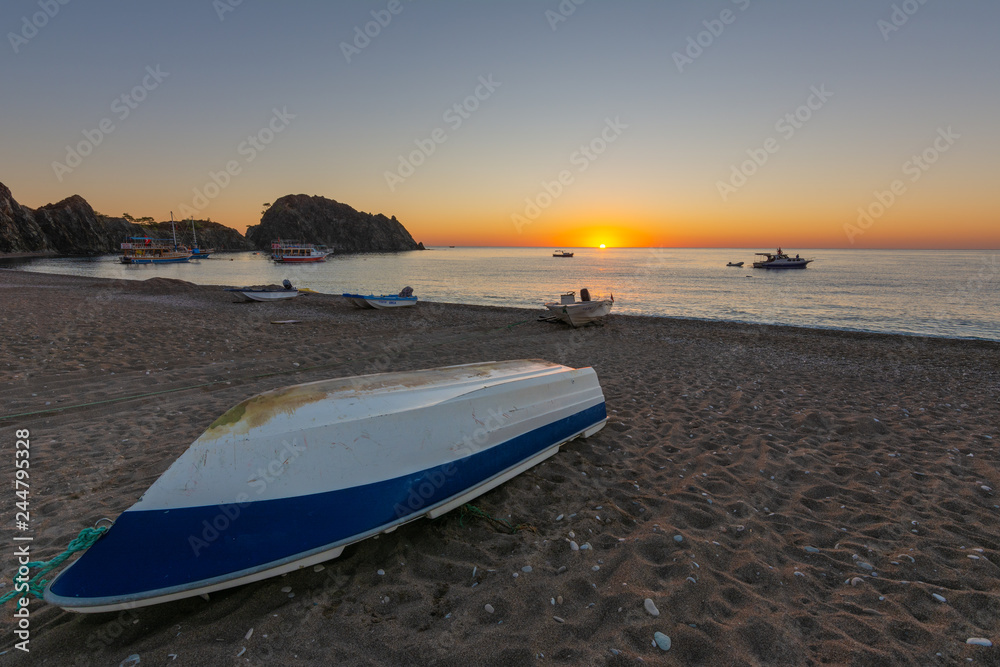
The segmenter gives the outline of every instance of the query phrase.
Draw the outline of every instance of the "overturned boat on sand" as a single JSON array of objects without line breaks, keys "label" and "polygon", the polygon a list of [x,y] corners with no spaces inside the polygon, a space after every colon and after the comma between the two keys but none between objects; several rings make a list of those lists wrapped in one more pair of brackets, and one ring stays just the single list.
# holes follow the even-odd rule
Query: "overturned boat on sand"
[{"label": "overturned boat on sand", "polygon": [[555,454],[566,441],[595,434],[607,422],[605,399],[593,368],[575,369],[540,360],[517,360],[325,380],[278,389],[249,398],[220,416],[129,509],[122,513],[108,532],[46,587],[45,600],[74,612],[106,612],[177,600],[264,579],[335,558],[349,545],[424,516],[435,518],[492,489]]}]

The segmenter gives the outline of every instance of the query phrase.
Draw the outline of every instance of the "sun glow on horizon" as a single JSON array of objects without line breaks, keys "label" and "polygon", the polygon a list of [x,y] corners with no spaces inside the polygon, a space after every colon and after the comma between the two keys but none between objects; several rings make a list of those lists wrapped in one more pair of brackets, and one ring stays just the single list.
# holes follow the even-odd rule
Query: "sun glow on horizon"
[{"label": "sun glow on horizon", "polygon": [[606,244],[602,243],[599,246],[600,249],[604,249],[606,248]]}]

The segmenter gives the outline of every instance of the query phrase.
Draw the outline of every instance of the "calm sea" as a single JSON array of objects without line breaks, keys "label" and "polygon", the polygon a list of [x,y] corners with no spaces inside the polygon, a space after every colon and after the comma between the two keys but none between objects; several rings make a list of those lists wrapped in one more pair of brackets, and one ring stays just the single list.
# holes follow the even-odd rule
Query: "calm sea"
[{"label": "calm sea", "polygon": [[[150,266],[125,266],[114,257],[5,260],[0,266],[38,272],[140,280],[161,276],[198,283],[236,286],[275,283],[287,278],[296,286],[323,292],[395,293],[408,284],[421,299],[472,304],[538,308],[565,292],[587,287],[593,296],[614,294],[616,313],[790,325],[837,329],[1000,340],[1000,251],[828,250],[790,250],[816,260],[805,270],[770,271],[750,269],[754,249],[572,249],[574,258],[554,258],[546,248],[436,248],[423,252],[341,256],[310,266],[275,265],[266,254],[222,254],[185,264]],[[746,263],[743,268],[726,267],[728,261]]]}]

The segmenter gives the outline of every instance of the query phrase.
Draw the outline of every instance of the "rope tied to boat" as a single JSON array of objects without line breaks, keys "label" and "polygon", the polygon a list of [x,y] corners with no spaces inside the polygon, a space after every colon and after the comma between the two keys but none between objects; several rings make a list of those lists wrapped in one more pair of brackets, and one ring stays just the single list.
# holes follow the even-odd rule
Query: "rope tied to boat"
[{"label": "rope tied to boat", "polygon": [[503,519],[495,517],[483,510],[471,504],[465,504],[461,506],[460,525],[464,527],[464,520],[467,514],[472,515],[474,517],[484,519],[492,525],[510,534],[514,534],[523,530],[529,530],[537,533],[537,529],[532,525],[525,523],[514,525]]},{"label": "rope tied to boat", "polygon": [[[99,526],[92,528],[84,528],[69,544],[64,552],[47,561],[35,561],[20,565],[18,573],[13,579],[16,588],[0,598],[0,606],[12,599],[24,596],[26,592],[42,600],[45,587],[49,581],[41,578],[61,565],[73,554],[87,549],[95,543],[111,526]],[[39,571],[28,581],[27,575],[36,567]],[[18,584],[28,583],[27,590],[19,589]],[[18,600],[18,611],[22,606]]]}]

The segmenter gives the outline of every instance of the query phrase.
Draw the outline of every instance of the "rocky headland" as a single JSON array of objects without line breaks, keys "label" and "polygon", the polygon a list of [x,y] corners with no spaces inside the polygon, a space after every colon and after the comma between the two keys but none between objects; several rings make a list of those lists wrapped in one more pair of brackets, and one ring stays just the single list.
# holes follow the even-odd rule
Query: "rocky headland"
[{"label": "rocky headland", "polygon": [[[169,221],[142,224],[130,221],[123,217],[113,217],[98,214],[82,196],[74,195],[58,202],[32,209],[18,203],[7,186],[0,182],[0,254],[97,255],[118,252],[122,241],[128,236],[152,236],[158,238],[171,238],[171,225]],[[252,250],[253,246],[237,231],[218,223],[199,220],[195,222],[198,243],[201,247],[232,251]],[[177,222],[177,238],[179,243],[190,245],[192,241],[191,222]]]},{"label": "rocky headland", "polygon": [[311,243],[323,244],[333,248],[339,254],[374,252],[391,252],[423,249],[423,245],[416,242],[402,224],[393,216],[388,219],[385,215],[360,212],[346,204],[322,197],[299,194],[283,196],[272,204],[263,215],[260,224],[247,229],[246,238],[259,250],[269,250],[273,239],[294,239]]}]

